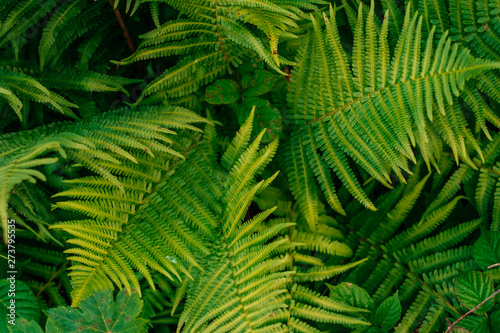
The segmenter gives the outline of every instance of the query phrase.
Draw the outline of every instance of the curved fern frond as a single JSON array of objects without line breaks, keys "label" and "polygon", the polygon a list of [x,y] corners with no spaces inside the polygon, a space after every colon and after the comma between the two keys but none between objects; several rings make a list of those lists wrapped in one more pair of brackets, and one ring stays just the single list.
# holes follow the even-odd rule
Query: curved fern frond
[{"label": "curved fern frond", "polygon": [[[273,0],[259,1],[224,1],[220,0],[211,2],[195,0],[191,1],[172,1],[168,3],[181,12],[187,14],[188,18],[180,18],[166,23],[154,30],[142,35],[142,41],[134,55],[120,61],[115,61],[116,64],[124,65],[145,59],[151,59],[173,55],[182,55],[181,60],[150,83],[143,91],[138,102],[144,98],[157,93],[161,90],[165,92],[162,98],[180,98],[190,94],[204,84],[208,84],[228,71],[232,71],[231,66],[237,66],[242,63],[242,56],[249,51],[255,53],[277,72],[285,74],[279,67],[281,59],[278,55],[278,43],[280,38],[297,37],[288,31],[292,27],[297,27],[296,22],[303,11],[319,10],[315,3],[323,3],[314,0],[288,2],[285,6],[278,1]],[[191,8],[198,8],[194,12]],[[270,48],[265,44],[269,42]]]},{"label": "curved fern frond", "polygon": [[[0,36],[3,36],[0,40],[0,47],[4,46],[9,41],[20,37],[38,21],[54,8],[57,4],[57,1],[52,0],[41,2],[34,0],[25,0],[18,3],[15,7],[10,10],[3,10],[1,16],[2,24],[0,28]],[[14,1],[6,1],[6,5],[10,7]]]},{"label": "curved fern frond", "polygon": [[6,231],[8,204],[12,188],[24,181],[33,182],[46,179],[46,175],[37,169],[37,167],[54,163],[61,157],[70,159],[73,164],[77,163],[98,174],[105,180],[114,186],[119,192],[123,192],[118,176],[126,171],[117,169],[128,160],[132,166],[138,161],[130,154],[129,149],[139,149],[146,155],[154,156],[153,152],[158,153],[164,152],[170,156],[175,156],[168,153],[175,151],[164,144],[165,140],[169,142],[166,135],[172,133],[170,129],[195,128],[189,123],[206,121],[204,119],[182,108],[170,107],[150,107],[138,112],[125,109],[103,114],[78,123],[65,123],[37,128],[33,130],[11,134],[4,134],[0,139],[3,143],[0,152],[0,177],[2,185],[0,195],[0,214],[3,227]]},{"label": "curved fern frond", "polygon": [[286,291],[286,284],[291,271],[272,272],[274,268],[283,263],[286,259],[273,258],[276,252],[284,252],[290,245],[287,239],[268,241],[291,223],[282,223],[273,228],[260,232],[258,228],[274,209],[268,210],[256,216],[252,220],[245,222],[245,215],[254,196],[266,188],[275,176],[257,183],[255,177],[271,159],[277,146],[275,141],[262,150],[258,150],[260,139],[250,144],[245,134],[252,123],[250,119],[225,153],[228,159],[236,161],[224,163],[229,172],[220,200],[222,209],[218,214],[221,223],[217,226],[218,239],[213,245],[210,255],[202,259],[204,268],[210,266],[210,270],[193,272],[194,280],[190,289],[186,305],[179,322],[178,331],[193,332],[210,332],[216,329],[220,331],[242,332],[249,330],[271,331],[277,328],[273,321],[262,320],[277,310],[287,307],[283,295]]},{"label": "curved fern frond", "polygon": [[[459,317],[462,310],[456,302],[453,290],[453,279],[457,277],[461,270],[473,270],[476,266],[472,257],[472,248],[463,241],[479,228],[484,219],[476,219],[468,222],[452,223],[448,222],[453,211],[458,209],[458,202],[465,198],[450,193],[450,197],[437,204],[427,205],[427,210],[421,194],[428,175],[416,185],[408,190],[390,193],[380,198],[379,207],[383,212],[359,212],[349,223],[348,229],[353,233],[347,244],[356,249],[353,259],[369,258],[348,274],[345,280],[360,285],[368,291],[377,305],[381,303],[397,291],[403,306],[403,317],[395,328],[396,332],[410,332],[419,324],[427,330],[442,328],[447,314]],[[438,322],[428,322],[426,318],[432,318]]]},{"label": "curved fern frond", "polygon": [[39,44],[40,64],[40,68],[43,69],[46,61],[46,57],[52,47],[55,43],[60,31],[82,12],[86,5],[86,2],[79,0],[65,3],[58,7],[55,13],[51,18],[45,27]]},{"label": "curved fern frond", "polygon": [[[466,81],[484,71],[500,67],[499,63],[472,57],[469,51],[451,43],[445,31],[437,41],[434,36],[435,27],[422,44],[422,18],[407,11],[401,34],[390,59],[387,40],[388,18],[384,19],[380,34],[377,34],[374,21],[374,6],[370,10],[367,19],[363,19],[363,7],[360,6],[354,37],[354,46],[350,64],[340,41],[334,9],[330,7],[330,17],[323,15],[326,27],[322,30],[318,21],[311,16],[315,31],[299,53],[300,66],[294,70],[288,100],[293,112],[288,118],[298,127],[291,137],[304,136],[306,142],[312,141],[314,145],[301,145],[307,154],[288,154],[289,164],[308,165],[316,170],[316,178],[323,187],[326,196],[331,196],[332,189],[325,188],[325,172],[319,172],[317,159],[303,158],[321,150],[320,159],[332,169],[355,198],[371,209],[376,209],[363,190],[347,161],[348,155],[375,179],[390,188],[389,172],[393,170],[400,180],[405,181],[404,173],[411,173],[408,167],[408,160],[416,160],[410,147],[418,145],[428,168],[441,153],[428,148],[434,146],[440,135],[446,143],[452,147],[455,157],[471,162],[465,148],[466,143],[477,147],[470,132],[465,126],[466,122],[460,110],[456,108],[456,97],[464,88]],[[299,202],[313,202],[308,197],[312,189],[295,194]],[[332,200],[332,208],[342,212],[337,203]],[[312,214],[308,219],[313,226],[315,219]],[[297,176],[292,171],[288,178]]]},{"label": "curved fern frond", "polygon": [[116,76],[107,75],[89,71],[84,71],[64,70],[60,72],[46,72],[42,74],[27,75],[22,72],[32,72],[28,69],[14,68],[12,69],[7,66],[0,66],[0,96],[6,99],[9,104],[14,110],[21,121],[23,120],[23,106],[26,110],[25,100],[30,100],[36,102],[45,104],[51,108],[75,119],[80,119],[71,108],[78,108],[78,106],[50,89],[56,89],[60,91],[74,91],[103,92],[122,92],[128,95],[128,93],[123,86],[135,83],[142,82],[142,80],[129,79]]},{"label": "curved fern frond", "polygon": [[430,204],[429,209],[434,209],[454,196],[463,188],[471,188],[473,192],[465,192],[469,200],[475,205],[477,210],[480,215],[491,220],[490,229],[496,231],[500,230],[500,196],[499,198],[500,190],[500,167],[498,160],[500,141],[500,136],[498,133],[492,137],[492,141],[485,144],[482,148],[483,153],[480,158],[479,156],[473,157],[473,165],[462,165],[452,173],[443,177],[446,181],[434,201]]},{"label": "curved fern frond", "polygon": [[[288,262],[282,264],[284,269],[288,269],[292,271],[290,275],[291,284],[288,288],[289,298],[288,309],[284,310],[284,316],[289,329],[302,329],[306,332],[316,332],[316,328],[321,328],[312,323],[335,323],[349,327],[356,325],[366,328],[369,324],[364,318],[358,318],[359,313],[367,312],[367,310],[323,296],[311,289],[311,282],[323,281],[339,275],[361,264],[364,260],[346,264],[340,264],[342,259],[352,257],[353,253],[344,241],[344,237],[338,229],[329,225],[333,219],[325,214],[325,207],[318,201],[318,221],[315,232],[307,221],[306,216],[300,209],[301,205],[298,201],[293,208],[289,206],[288,210],[276,210],[272,213],[278,216],[282,215],[288,217],[269,220],[265,230],[280,226],[290,218],[296,223],[281,232],[282,237],[291,241],[294,246],[282,258]],[[284,194],[276,189],[267,189],[260,195],[267,199],[266,205],[278,204]]]},{"label": "curved fern frond", "polygon": [[[203,159],[193,157],[182,165],[183,172],[172,177],[173,170],[184,159],[184,155],[190,151],[189,146],[197,144],[188,136],[181,136],[172,142],[171,148],[161,143],[148,147],[148,142],[155,142],[153,138],[149,140],[144,130],[138,131],[139,127],[151,129],[151,133],[173,133],[169,128],[175,129],[190,128],[189,123],[203,121],[203,119],[180,109],[166,108],[164,117],[144,121],[149,117],[143,112],[140,118],[117,122],[110,126],[116,130],[121,128],[128,133],[136,131],[139,136],[145,138],[144,144],[127,149],[135,161],[131,163],[128,156],[117,152],[111,153],[120,162],[104,164],[110,169],[110,175],[118,180],[118,187],[103,176],[72,181],[74,189],[61,192],[57,195],[81,199],[58,202],[54,207],[86,214],[90,219],[62,222],[50,227],[54,229],[63,229],[77,238],[67,241],[77,247],[65,251],[72,255],[68,259],[73,261],[70,275],[73,281],[72,302],[76,304],[96,290],[108,290],[115,284],[130,291],[134,289],[140,291],[139,280],[133,272],[137,269],[155,289],[151,274],[152,269],[172,278],[176,276],[180,280],[180,272],[187,272],[180,261],[197,266],[196,251],[207,254],[208,249],[201,240],[201,235],[214,239],[215,216],[205,202],[207,198],[214,202],[213,210],[219,207],[209,187],[218,185],[212,180],[208,183],[203,180],[194,178],[192,171],[209,173]],[[145,174],[154,175],[144,184]],[[167,247],[158,247],[151,244],[166,243]],[[128,176],[122,186],[122,176]],[[184,153],[172,153],[178,150]],[[151,156],[154,150],[156,158]],[[144,127],[149,122],[152,126]],[[192,231],[198,229],[199,233]]]}]

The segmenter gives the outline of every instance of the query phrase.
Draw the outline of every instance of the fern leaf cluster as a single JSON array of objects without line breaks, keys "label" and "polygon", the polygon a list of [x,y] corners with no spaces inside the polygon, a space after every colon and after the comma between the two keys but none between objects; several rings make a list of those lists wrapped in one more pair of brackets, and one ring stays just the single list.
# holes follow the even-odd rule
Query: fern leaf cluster
[{"label": "fern leaf cluster", "polygon": [[[279,67],[281,63],[291,63],[278,55],[278,44],[281,39],[297,38],[289,30],[298,26],[296,22],[304,15],[304,11],[317,10],[316,1],[292,1],[282,7],[279,1],[171,1],[170,5],[188,17],[170,21],[145,34],[141,35],[142,41],[137,50],[132,56],[114,63],[124,65],[143,60],[177,55],[182,57],[175,66],[168,69],[147,86],[138,100],[151,95],[168,100],[181,100],[204,85],[213,81],[244,61],[244,55],[250,51],[254,52],[264,60],[266,64],[278,72],[283,73]],[[268,43],[263,42],[262,36],[266,36]],[[197,9],[194,13],[191,8]]]},{"label": "fern leaf cluster", "polygon": [[447,142],[455,156],[471,163],[465,144],[479,149],[471,131],[465,126],[466,122],[460,110],[456,108],[456,97],[464,87],[466,81],[474,75],[497,66],[494,62],[472,57],[466,49],[459,50],[444,33],[434,47],[434,28],[429,34],[426,41],[422,43],[422,19],[416,14],[411,17],[408,10],[392,59],[387,41],[388,19],[384,20],[379,35],[377,31],[372,7],[365,22],[361,5],[356,27],[351,63],[348,62],[337,32],[334,9],[330,7],[330,18],[324,13],[325,29],[321,30],[318,22],[308,41],[303,47],[299,58],[301,65],[292,79],[291,88],[288,99],[293,111],[289,117],[299,128],[293,133],[289,153],[293,166],[289,174],[299,178],[290,182],[302,188],[295,194],[307,215],[310,223],[313,227],[317,220],[314,204],[318,182],[333,210],[343,212],[332,185],[329,169],[333,170],[348,190],[368,208],[375,209],[373,202],[367,197],[347,161],[347,155],[361,166],[373,177],[384,185],[391,187],[390,171],[394,172],[401,181],[405,182],[405,174],[411,173],[407,162],[416,160],[412,147],[417,145],[428,167],[441,157],[432,150],[437,140]]},{"label": "fern leaf cluster", "polygon": [[406,1],[300,0],[147,0],[73,1],[7,0],[0,2],[0,213],[3,243],[0,247],[0,332],[14,332],[326,332],[500,332],[499,284],[500,280],[500,116],[500,6],[495,0]]}]

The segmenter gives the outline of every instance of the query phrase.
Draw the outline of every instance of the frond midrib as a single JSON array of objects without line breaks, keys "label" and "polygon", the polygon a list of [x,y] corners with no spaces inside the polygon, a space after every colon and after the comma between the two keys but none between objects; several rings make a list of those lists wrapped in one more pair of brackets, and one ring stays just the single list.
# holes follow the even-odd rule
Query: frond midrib
[{"label": "frond midrib", "polygon": [[[82,295],[85,295],[87,286],[93,281],[93,275],[100,269],[102,269],[102,265],[109,257],[113,253],[116,248],[117,244],[126,234],[128,229],[127,226],[131,227],[133,225],[128,225],[127,223],[123,223],[121,231],[117,237],[113,242],[109,244],[106,255],[102,257],[102,259],[99,264],[94,267],[88,274],[88,278],[84,282],[83,286],[78,286],[79,290],[72,299],[73,306],[75,306],[83,300]],[[165,172],[158,182],[154,187],[143,200],[139,209],[134,212],[136,213],[131,213],[131,215],[137,215],[141,210],[144,205],[148,203],[153,194],[157,191],[162,179],[168,176],[168,172]],[[189,147],[185,150],[185,154],[198,145],[199,144],[195,143]],[[175,160],[170,167],[169,170],[173,169],[181,159]]]},{"label": "frond midrib", "polygon": [[226,236],[223,236],[225,247],[224,245],[225,254],[224,252],[225,256],[229,259],[229,261],[231,272],[231,278],[233,279],[235,288],[236,288],[238,300],[242,308],[243,314],[244,314],[247,325],[251,330],[251,332],[254,332],[253,327],[252,329],[251,321],[249,320],[245,305],[241,297],[238,281],[236,277],[232,258],[231,254],[229,250],[229,244],[228,244]]},{"label": "frond midrib", "polygon": [[368,98],[375,94],[381,95],[382,91],[395,87],[402,86],[410,82],[416,82],[421,81],[432,78],[435,78],[441,75],[447,75],[454,74],[471,70],[480,69],[486,67],[500,67],[500,62],[495,62],[489,64],[485,63],[458,69],[451,71],[442,72],[429,75],[396,83],[397,84],[388,85],[365,94],[358,98],[349,102],[334,110],[312,120],[307,123],[308,127],[309,126],[347,108],[348,108],[357,103],[360,103],[363,99]]}]

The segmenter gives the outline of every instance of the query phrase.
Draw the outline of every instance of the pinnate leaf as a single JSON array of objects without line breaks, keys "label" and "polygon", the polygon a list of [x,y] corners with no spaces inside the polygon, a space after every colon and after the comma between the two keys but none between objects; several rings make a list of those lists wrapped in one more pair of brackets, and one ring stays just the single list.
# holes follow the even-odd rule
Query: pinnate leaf
[{"label": "pinnate leaf", "polygon": [[360,287],[353,283],[344,282],[340,284],[335,286],[327,284],[330,289],[330,297],[337,301],[340,301],[352,306],[372,311],[375,307],[374,302],[366,290]]}]

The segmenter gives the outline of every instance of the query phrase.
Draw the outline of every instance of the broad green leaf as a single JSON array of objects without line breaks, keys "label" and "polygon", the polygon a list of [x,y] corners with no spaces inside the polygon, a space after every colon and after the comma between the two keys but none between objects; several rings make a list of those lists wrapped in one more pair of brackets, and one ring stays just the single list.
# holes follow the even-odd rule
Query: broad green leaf
[{"label": "broad green leaf", "polygon": [[500,310],[497,310],[490,315],[490,326],[493,332],[500,332]]},{"label": "broad green leaf", "polygon": [[228,79],[220,79],[210,85],[206,88],[205,94],[205,98],[208,103],[213,104],[229,104],[238,101],[241,97],[240,91],[240,87],[238,83],[232,80]]},{"label": "broad green leaf", "polygon": [[64,333],[59,329],[58,329],[54,321],[50,318],[49,317],[46,323],[45,329],[46,333]]},{"label": "broad green leaf", "polygon": [[[494,290],[493,283],[490,277],[483,273],[478,271],[472,271],[468,272],[461,272],[455,282],[455,291],[459,302],[469,310],[473,309],[488,297],[493,294]],[[493,298],[479,307],[475,312],[477,315],[483,315],[493,307],[494,300]]]},{"label": "broad green leaf", "polygon": [[[346,304],[354,307],[361,308],[371,311],[375,310],[375,304],[374,302],[366,290],[360,287],[353,283],[348,282],[344,282],[338,285],[334,286],[327,284],[330,290],[330,297],[337,302]],[[358,318],[367,321],[369,321],[371,313],[357,313]],[[368,328],[366,325],[349,325],[354,329],[358,330],[362,332],[367,330]],[[371,326],[368,332],[375,333],[379,331],[373,331]]]},{"label": "broad green leaf", "polygon": [[402,309],[398,296],[398,292],[391,297],[386,299],[378,308],[373,319],[372,323],[374,326],[378,326],[383,330],[388,330],[394,327],[400,318],[401,317]]},{"label": "broad green leaf", "polygon": [[79,308],[75,309],[71,307],[58,307],[47,310],[46,313],[53,322],[55,328],[67,333],[74,332],[125,332],[130,333],[137,332],[141,332],[146,328],[147,320],[141,318],[137,318],[142,308],[143,302],[140,298],[138,293],[134,292],[131,296],[127,295],[126,291],[122,290],[118,294],[115,302],[111,291],[96,293],[81,302]]},{"label": "broad green leaf", "polygon": [[263,59],[262,59],[257,56],[253,56],[253,57],[250,56],[245,59],[243,63],[238,66],[236,70],[239,74],[244,75],[255,71],[264,68],[264,63]]},{"label": "broad green leaf", "polygon": [[491,333],[490,327],[489,325],[488,318],[484,316],[469,315],[462,320],[458,323],[457,322],[457,326],[465,329],[472,333]]},{"label": "broad green leaf", "polygon": [[473,256],[475,261],[481,269],[486,270],[488,266],[500,263],[500,232],[490,231],[483,229],[480,237],[475,243],[473,249]]},{"label": "broad green leaf", "polygon": [[[24,318],[20,317],[15,319],[17,320],[15,325],[9,325],[7,326],[10,333],[43,333],[42,329],[36,321],[32,320],[28,320]],[[52,331],[51,331],[47,331],[47,333],[57,333]]]},{"label": "broad green leaf", "polygon": [[258,96],[266,93],[270,91],[273,87],[277,81],[278,76],[274,75],[267,71],[263,70],[258,70],[253,73],[247,73],[241,80],[243,91],[243,96]]},{"label": "broad green leaf", "polygon": [[360,287],[353,283],[344,282],[340,284],[335,286],[327,284],[330,290],[330,297],[335,300],[343,302],[355,307],[362,308],[372,311],[376,307],[374,302],[366,290]]}]

